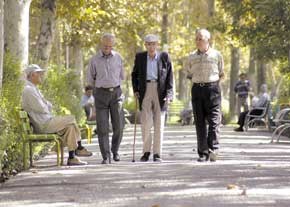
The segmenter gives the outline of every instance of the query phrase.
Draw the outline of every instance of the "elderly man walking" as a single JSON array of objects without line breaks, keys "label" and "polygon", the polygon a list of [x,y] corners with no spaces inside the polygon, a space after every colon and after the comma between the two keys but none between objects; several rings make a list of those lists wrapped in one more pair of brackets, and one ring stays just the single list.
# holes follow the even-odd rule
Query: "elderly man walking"
[{"label": "elderly man walking", "polygon": [[153,161],[157,162],[161,162],[164,121],[165,121],[165,113],[167,109],[168,102],[172,100],[173,90],[173,76],[171,60],[166,52],[157,52],[158,42],[158,35],[150,34],[145,37],[145,46],[147,51],[136,54],[134,66],[132,74],[132,82],[134,94],[139,100],[139,107],[141,111],[141,123],[143,143],[143,155],[140,160],[144,162],[148,161],[151,152],[152,138],[150,133],[152,126],[154,126],[153,147]]},{"label": "elderly man walking", "polygon": [[[94,87],[94,95],[95,101],[97,130],[99,145],[103,160],[101,164],[107,164],[111,163],[111,153],[112,151],[114,161],[120,161],[119,148],[122,139],[123,131],[123,107],[122,109],[123,97],[121,87],[122,80],[124,80],[124,76],[123,61],[121,55],[112,49],[115,43],[115,35],[106,32],[101,38],[100,50],[90,60],[87,73],[87,78],[88,84]],[[111,120],[113,132],[111,149],[110,150],[109,135],[109,116],[111,116]]]},{"label": "elderly man walking", "polygon": [[223,59],[222,55],[216,50],[210,47],[209,41],[211,36],[209,31],[205,29],[198,29],[195,33],[197,50],[189,55],[188,62],[187,72],[192,82],[191,96],[197,136],[198,152],[199,157],[197,160],[198,162],[215,161],[217,160],[216,151],[219,146],[219,136],[221,116],[220,106],[221,104],[221,93],[219,83],[221,78],[224,76]]}]

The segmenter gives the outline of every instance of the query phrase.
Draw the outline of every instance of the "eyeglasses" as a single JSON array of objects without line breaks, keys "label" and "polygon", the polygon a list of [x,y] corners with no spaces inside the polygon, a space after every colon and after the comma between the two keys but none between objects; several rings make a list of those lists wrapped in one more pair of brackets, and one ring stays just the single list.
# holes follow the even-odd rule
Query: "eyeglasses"
[{"label": "eyeglasses", "polygon": [[198,37],[194,40],[199,41],[203,41],[205,39]]},{"label": "eyeglasses", "polygon": [[103,45],[103,48],[108,49],[112,49],[114,47],[111,45]]}]

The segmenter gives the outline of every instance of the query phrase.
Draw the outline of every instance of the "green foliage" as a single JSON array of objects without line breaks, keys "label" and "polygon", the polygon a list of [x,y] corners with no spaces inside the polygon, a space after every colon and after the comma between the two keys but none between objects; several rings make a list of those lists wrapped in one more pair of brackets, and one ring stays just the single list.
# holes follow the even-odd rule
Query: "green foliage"
[{"label": "green foliage", "polygon": [[[290,1],[280,0],[270,1],[266,0],[246,1],[239,1],[221,0],[221,4],[225,11],[232,17],[233,21],[227,28],[229,34],[241,40],[242,43],[246,45],[250,45],[256,49],[257,57],[269,60],[282,59],[288,57],[290,42],[289,35],[290,37]],[[231,19],[228,15],[227,19]]]},{"label": "green foliage", "polygon": [[16,169],[17,170],[21,168],[21,144],[16,121],[16,108],[19,107],[20,100],[23,84],[20,80],[20,64],[16,62],[7,52],[4,57],[3,74],[3,87],[1,92],[0,103],[0,160],[0,169],[2,169],[4,174],[9,174]]},{"label": "green foliage", "polygon": [[[135,99],[129,99],[125,101],[123,105],[123,107],[129,111],[131,113],[135,112],[136,108],[136,103]],[[138,108],[139,110],[139,107]]]},{"label": "green foliage", "polygon": [[83,110],[80,105],[80,97],[78,97],[79,91],[80,89],[78,84],[78,78],[74,71],[69,69],[65,69],[64,67],[59,67],[55,65],[51,65],[46,75],[44,82],[41,86],[41,90],[47,100],[48,99],[53,105],[55,114],[61,115],[62,114],[73,114],[79,122],[83,116]]},{"label": "green foliage", "polygon": [[286,103],[290,104],[290,73],[288,73],[283,76],[284,79],[280,94],[279,95],[279,102],[280,104],[284,104]]}]

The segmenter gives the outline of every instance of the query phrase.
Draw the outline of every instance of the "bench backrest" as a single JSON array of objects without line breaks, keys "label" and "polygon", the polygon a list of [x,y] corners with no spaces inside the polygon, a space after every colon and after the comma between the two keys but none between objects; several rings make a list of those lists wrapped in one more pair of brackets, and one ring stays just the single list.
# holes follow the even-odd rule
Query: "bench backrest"
[{"label": "bench backrest", "polygon": [[270,105],[270,101],[267,101],[264,107],[261,108],[264,108],[262,113],[261,116],[262,117],[264,118],[269,115],[268,112],[269,114]]},{"label": "bench backrest", "polygon": [[20,129],[23,134],[24,135],[28,134],[32,134],[33,133],[32,128],[30,124],[30,122],[27,112],[23,111],[24,110],[19,110],[19,121]]}]

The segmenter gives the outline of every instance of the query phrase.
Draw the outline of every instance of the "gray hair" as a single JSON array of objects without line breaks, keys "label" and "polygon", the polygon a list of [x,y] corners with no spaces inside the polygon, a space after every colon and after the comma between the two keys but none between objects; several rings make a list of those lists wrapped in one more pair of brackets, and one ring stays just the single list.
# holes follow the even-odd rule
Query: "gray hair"
[{"label": "gray hair", "polygon": [[262,84],[260,87],[260,92],[265,93],[267,92],[268,88],[267,89],[267,84]]},{"label": "gray hair", "polygon": [[208,41],[211,37],[211,36],[210,32],[206,29],[197,29],[196,31],[196,35],[199,34],[201,34],[202,37],[208,39]]},{"label": "gray hair", "polygon": [[111,33],[104,33],[101,38],[101,42],[102,41],[105,39],[109,39],[113,41],[114,43],[115,39],[115,35]]}]

